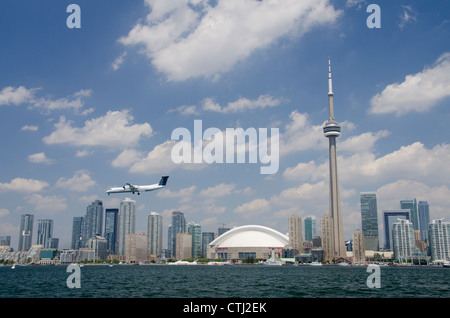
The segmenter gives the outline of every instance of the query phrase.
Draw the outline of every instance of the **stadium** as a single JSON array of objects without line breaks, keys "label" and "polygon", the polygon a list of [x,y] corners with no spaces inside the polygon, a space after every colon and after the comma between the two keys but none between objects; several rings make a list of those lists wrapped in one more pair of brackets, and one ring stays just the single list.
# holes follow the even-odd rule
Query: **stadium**
[{"label": "stadium", "polygon": [[273,249],[277,255],[289,244],[289,240],[287,236],[277,231],[267,227],[256,225],[247,225],[234,228],[218,237],[208,245],[207,257],[211,259],[216,259],[220,258],[228,260],[240,260],[249,258],[258,259],[269,259]]}]

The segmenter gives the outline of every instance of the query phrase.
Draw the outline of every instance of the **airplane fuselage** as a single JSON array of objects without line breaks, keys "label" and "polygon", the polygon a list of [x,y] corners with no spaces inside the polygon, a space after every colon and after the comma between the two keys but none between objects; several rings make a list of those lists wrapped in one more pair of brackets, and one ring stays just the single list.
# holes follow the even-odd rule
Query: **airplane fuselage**
[{"label": "airplane fuselage", "polygon": [[163,176],[160,181],[159,183],[151,185],[133,185],[128,183],[121,187],[112,187],[105,192],[109,195],[113,193],[130,193],[130,192],[134,194],[137,193],[138,195],[142,192],[152,191],[160,189],[165,187],[167,182],[168,176]]},{"label": "airplane fuselage", "polygon": [[162,188],[164,188],[164,186],[154,185],[138,186],[134,186],[134,188],[131,187],[127,185],[123,187],[113,187],[106,191],[108,194],[115,193],[126,193],[130,192],[134,194],[136,193],[139,194],[140,192],[144,192],[156,190]]}]

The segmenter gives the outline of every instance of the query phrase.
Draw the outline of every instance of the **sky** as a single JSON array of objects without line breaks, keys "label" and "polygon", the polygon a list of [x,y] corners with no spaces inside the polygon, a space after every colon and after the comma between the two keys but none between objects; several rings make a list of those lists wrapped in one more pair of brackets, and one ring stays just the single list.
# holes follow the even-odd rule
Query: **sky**
[{"label": "sky", "polygon": [[[431,219],[442,218],[450,222],[450,146],[446,129],[449,120],[450,86],[450,1],[320,0],[225,0],[45,1],[5,0],[0,3],[0,235],[11,235],[11,247],[17,248],[21,214],[34,214],[34,245],[38,219],[54,219],[54,237],[60,238],[60,248],[70,248],[73,217],[84,216],[88,205],[95,200],[102,200],[105,208],[117,208],[126,196],[136,200],[136,231],[146,233],[147,218],[152,210],[163,216],[165,234],[173,211],[184,212],[186,220],[201,224],[204,232],[216,232],[217,228],[256,224],[287,233],[289,215],[320,217],[329,210],[328,141],[321,130],[328,117],[328,57],[332,67],[335,118],[341,125],[341,135],[337,140],[338,167],[345,240],[361,225],[360,192],[377,193],[380,239],[383,243],[382,209],[400,209],[400,200],[413,198],[429,202]],[[194,120],[201,120],[203,133],[208,127],[224,133],[227,129],[278,129],[278,168],[273,174],[261,174],[264,156],[251,163],[249,157],[242,163],[174,163],[172,149],[183,144],[171,134],[180,127],[194,138]],[[169,175],[167,188],[139,195],[126,194],[106,195],[107,188],[128,183],[140,185],[157,183],[162,175]],[[379,22],[381,28],[370,28],[367,19]],[[369,4],[378,4],[379,15],[368,9]],[[71,3],[78,4],[79,11],[67,10]]]}]

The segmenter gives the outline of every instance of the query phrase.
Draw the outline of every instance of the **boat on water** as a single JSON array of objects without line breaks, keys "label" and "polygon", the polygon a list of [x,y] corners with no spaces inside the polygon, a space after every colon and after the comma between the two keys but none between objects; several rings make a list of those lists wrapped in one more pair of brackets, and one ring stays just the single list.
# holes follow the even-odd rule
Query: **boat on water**
[{"label": "boat on water", "polygon": [[322,266],[323,264],[317,261],[315,261],[313,262],[308,264],[308,265],[313,266]]},{"label": "boat on water", "polygon": [[450,262],[448,261],[447,261],[443,263],[442,267],[446,268],[450,268]]},{"label": "boat on water", "polygon": [[272,250],[271,257],[268,261],[262,262],[263,265],[274,266],[282,266],[282,262],[277,260],[276,261],[275,254],[274,250]]},{"label": "boat on water", "polygon": [[180,260],[176,262],[168,263],[168,265],[198,265],[198,261],[196,260],[192,262]]}]

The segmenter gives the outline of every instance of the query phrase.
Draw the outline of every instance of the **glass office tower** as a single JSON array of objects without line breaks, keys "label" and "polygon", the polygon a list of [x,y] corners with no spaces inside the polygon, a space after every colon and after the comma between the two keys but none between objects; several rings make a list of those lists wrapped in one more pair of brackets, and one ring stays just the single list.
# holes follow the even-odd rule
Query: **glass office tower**
[{"label": "glass office tower", "polygon": [[21,251],[26,251],[30,249],[32,244],[32,240],[33,226],[34,216],[30,214],[25,214],[21,216],[21,220],[19,237],[19,241],[18,250]]},{"label": "glass office tower", "polygon": [[429,210],[429,205],[427,201],[419,201],[418,206],[419,225],[420,235],[421,240],[427,242],[428,240],[428,229],[430,221]]},{"label": "glass office tower", "polygon": [[105,225],[104,238],[106,239],[107,243],[106,249],[108,254],[116,254],[117,241],[118,231],[118,217],[119,209],[115,208],[105,209]]},{"label": "glass office tower", "polygon": [[361,193],[360,196],[361,210],[361,214],[362,234],[364,235],[365,247],[366,250],[372,250],[376,251],[379,250],[379,236],[378,229],[377,206],[377,201],[375,193]]}]

